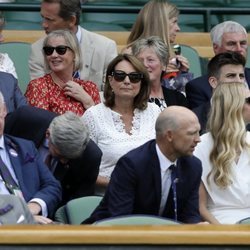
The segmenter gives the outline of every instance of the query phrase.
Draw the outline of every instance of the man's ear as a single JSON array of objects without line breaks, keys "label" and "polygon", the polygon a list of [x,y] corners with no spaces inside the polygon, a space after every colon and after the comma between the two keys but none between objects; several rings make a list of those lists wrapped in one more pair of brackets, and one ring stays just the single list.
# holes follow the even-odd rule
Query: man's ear
[{"label": "man's ear", "polygon": [[169,130],[168,129],[165,133],[165,139],[170,142],[173,140],[173,131]]},{"label": "man's ear", "polygon": [[217,86],[218,84],[218,81],[216,77],[212,76],[211,77],[210,76],[208,80],[210,85],[214,90]]},{"label": "man's ear", "polygon": [[73,29],[76,24],[76,16],[71,16],[70,19],[69,23],[70,29]]},{"label": "man's ear", "polygon": [[4,103],[3,110],[3,117],[5,118],[7,114],[7,108],[5,104]]},{"label": "man's ear", "polygon": [[50,132],[49,129],[47,129],[45,135],[48,140],[50,136]]}]

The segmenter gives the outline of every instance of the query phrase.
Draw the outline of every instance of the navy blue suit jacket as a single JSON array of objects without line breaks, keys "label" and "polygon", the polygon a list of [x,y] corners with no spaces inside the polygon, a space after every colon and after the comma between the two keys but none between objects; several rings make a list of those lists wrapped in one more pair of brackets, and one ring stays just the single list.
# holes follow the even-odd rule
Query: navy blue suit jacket
[{"label": "navy blue suit jacket", "polygon": [[17,108],[23,105],[25,105],[27,104],[26,99],[22,93],[18,85],[17,80],[13,75],[4,72],[0,72],[0,90],[2,93],[4,97],[6,106],[7,108],[7,113],[12,112]]},{"label": "navy blue suit jacket", "polygon": [[25,201],[28,202],[34,198],[39,198],[43,200],[46,204],[48,209],[49,217],[52,217],[59,204],[61,200],[61,187],[59,183],[53,176],[46,165],[44,164],[37,151],[33,142],[23,139],[6,135],[4,135],[6,149],[16,176],[18,180],[20,188],[23,194]]},{"label": "navy blue suit jacket", "polygon": [[[161,198],[161,174],[159,161],[156,150],[156,144],[155,140],[151,140],[143,145],[131,151],[119,159],[115,168],[111,176],[111,179],[105,195],[100,204],[88,219],[82,223],[92,223],[101,219],[123,215],[137,214],[158,215]],[[177,193],[178,221],[186,223],[196,223],[200,221],[198,202],[198,191],[201,179],[202,168],[200,160],[193,156],[191,157],[185,157],[178,159],[177,164],[178,174]],[[172,193],[170,188],[168,199],[162,216],[174,219],[174,207]]]},{"label": "navy blue suit jacket", "polygon": [[[199,77],[192,80],[186,84],[186,97],[188,101],[188,105],[190,109],[192,109],[210,101],[212,94],[212,88],[209,83],[208,80],[208,75],[204,75],[204,76]],[[250,89],[250,68],[245,68],[245,75],[246,81]]]}]

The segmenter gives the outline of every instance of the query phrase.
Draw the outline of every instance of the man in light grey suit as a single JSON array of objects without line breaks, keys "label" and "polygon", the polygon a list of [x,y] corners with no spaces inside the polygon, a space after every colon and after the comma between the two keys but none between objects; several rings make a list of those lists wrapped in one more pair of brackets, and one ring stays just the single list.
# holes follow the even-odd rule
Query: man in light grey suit
[{"label": "man in light grey suit", "polygon": [[[68,29],[75,33],[80,44],[83,60],[83,67],[80,72],[80,78],[84,80],[90,80],[97,84],[100,91],[101,89],[105,75],[106,69],[109,63],[117,54],[117,49],[115,41],[95,33],[86,30],[79,26],[81,11],[81,4],[80,0],[43,0],[41,4],[41,15],[43,19],[42,25],[46,34],[47,34],[54,30],[61,29]],[[30,75],[32,79],[40,77],[46,74],[44,66],[44,59],[42,51],[43,42],[44,38],[42,38],[31,45],[31,52],[29,60]]]}]

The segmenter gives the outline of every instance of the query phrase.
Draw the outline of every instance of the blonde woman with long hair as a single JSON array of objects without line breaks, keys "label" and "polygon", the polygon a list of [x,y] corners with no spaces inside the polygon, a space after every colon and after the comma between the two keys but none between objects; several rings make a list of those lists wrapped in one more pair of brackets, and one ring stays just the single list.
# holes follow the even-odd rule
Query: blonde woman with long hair
[{"label": "blonde woman with long hair", "polygon": [[245,87],[244,83],[232,82],[234,83],[220,83],[214,91],[211,102],[211,108],[208,121],[208,132],[201,137],[201,142],[197,147],[194,153],[201,161],[203,168],[202,181],[200,187],[200,212],[203,219],[213,224],[232,224],[236,223],[240,220],[250,216],[250,132],[246,132],[246,123],[250,123],[250,94],[249,89]]}]

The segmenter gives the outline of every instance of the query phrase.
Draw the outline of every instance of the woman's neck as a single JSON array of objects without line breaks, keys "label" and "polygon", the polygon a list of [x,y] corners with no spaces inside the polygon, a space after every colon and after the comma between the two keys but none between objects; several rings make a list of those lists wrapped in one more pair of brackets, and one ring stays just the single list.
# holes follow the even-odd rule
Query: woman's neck
[{"label": "woman's neck", "polygon": [[161,98],[163,98],[163,94],[162,87],[160,84],[151,84],[151,88],[150,97]]},{"label": "woman's neck", "polygon": [[113,110],[121,114],[132,114],[134,110],[133,104],[133,100],[130,100],[132,101],[125,99],[127,100],[115,100],[115,104],[112,109]]},{"label": "woman's neck", "polygon": [[52,71],[51,76],[53,80],[58,86],[63,88],[65,86],[68,81],[72,80],[72,75],[64,73],[65,74],[61,74],[53,72]]}]

